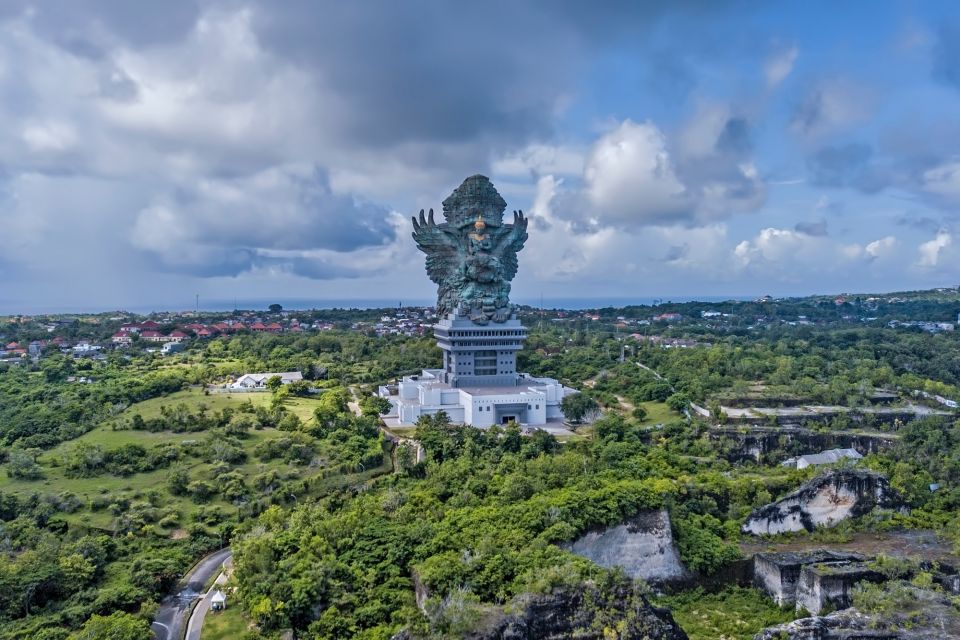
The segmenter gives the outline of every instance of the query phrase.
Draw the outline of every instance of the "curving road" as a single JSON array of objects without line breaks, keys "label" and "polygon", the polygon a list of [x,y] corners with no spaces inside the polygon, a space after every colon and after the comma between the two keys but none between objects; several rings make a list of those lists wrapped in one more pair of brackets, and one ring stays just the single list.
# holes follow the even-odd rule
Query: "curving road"
[{"label": "curving road", "polygon": [[207,582],[221,571],[223,563],[232,556],[231,550],[227,548],[213,553],[205,557],[190,570],[179,583],[176,592],[169,595],[162,601],[154,621],[151,626],[155,640],[179,640],[183,637],[192,603],[202,595],[202,591]]}]

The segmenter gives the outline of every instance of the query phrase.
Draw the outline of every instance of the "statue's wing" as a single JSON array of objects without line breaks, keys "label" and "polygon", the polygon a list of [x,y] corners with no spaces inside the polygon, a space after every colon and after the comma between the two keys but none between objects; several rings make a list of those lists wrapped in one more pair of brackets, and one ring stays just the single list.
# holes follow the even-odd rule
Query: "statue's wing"
[{"label": "statue's wing", "polygon": [[434,213],[432,208],[426,218],[422,209],[419,214],[419,218],[413,217],[413,231],[412,235],[419,249],[427,254],[426,267],[428,275],[433,282],[441,285],[457,270],[458,244],[456,238],[449,230],[434,222]]},{"label": "statue's wing", "polygon": [[528,237],[527,230],[528,219],[524,216],[522,211],[514,211],[514,220],[509,232],[505,235],[499,246],[499,256],[503,270],[505,280],[509,283],[515,276],[518,269],[518,253],[523,247]]}]

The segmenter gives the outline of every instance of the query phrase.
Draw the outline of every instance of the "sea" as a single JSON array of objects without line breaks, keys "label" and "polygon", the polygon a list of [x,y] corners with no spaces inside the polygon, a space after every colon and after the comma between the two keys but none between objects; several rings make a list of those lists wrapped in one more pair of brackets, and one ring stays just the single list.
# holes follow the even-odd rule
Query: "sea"
[{"label": "sea", "polygon": [[[265,310],[272,304],[279,304],[286,310],[341,309],[381,309],[405,306],[421,307],[434,305],[436,300],[423,298],[394,299],[380,298],[340,298],[318,299],[314,298],[240,299],[211,300],[200,298],[198,310],[210,312],[227,312],[237,310]],[[548,309],[584,310],[612,307],[617,308],[634,305],[654,305],[667,303],[698,302],[720,302],[734,300],[752,300],[757,296],[664,296],[658,297],[645,296],[629,297],[559,297],[529,298],[519,297],[510,301],[517,304]],[[31,315],[64,313],[69,314],[121,311],[139,314],[148,314],[156,312],[186,311],[195,309],[195,299],[185,304],[167,303],[139,304],[127,305],[121,308],[91,306],[49,306],[4,304],[0,300],[0,314],[27,314]]]}]

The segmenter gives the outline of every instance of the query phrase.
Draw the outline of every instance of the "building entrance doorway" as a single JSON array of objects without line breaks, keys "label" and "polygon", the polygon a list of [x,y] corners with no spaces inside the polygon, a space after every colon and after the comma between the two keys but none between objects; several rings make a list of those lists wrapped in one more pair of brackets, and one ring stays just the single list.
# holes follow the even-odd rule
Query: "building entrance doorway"
[{"label": "building entrance doorway", "polygon": [[501,423],[502,425],[506,425],[510,422],[512,421],[516,422],[517,421],[517,417],[513,415],[504,415],[502,416],[501,417]]}]

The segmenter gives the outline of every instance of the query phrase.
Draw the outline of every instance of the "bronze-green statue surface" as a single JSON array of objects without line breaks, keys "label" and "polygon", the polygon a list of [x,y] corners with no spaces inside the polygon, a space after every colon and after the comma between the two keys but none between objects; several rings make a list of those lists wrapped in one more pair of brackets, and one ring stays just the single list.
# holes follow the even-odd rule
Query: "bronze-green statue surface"
[{"label": "bronze-green statue surface", "polygon": [[476,175],[468,178],[442,203],[445,222],[436,224],[432,208],[426,216],[423,210],[413,220],[413,236],[419,249],[427,255],[426,268],[430,279],[438,285],[437,312],[442,317],[454,311],[480,324],[505,322],[511,315],[509,301],[510,283],[518,271],[517,253],[522,249],[527,238],[527,220],[521,211],[514,211],[512,224],[503,224],[506,203],[486,176]]}]

